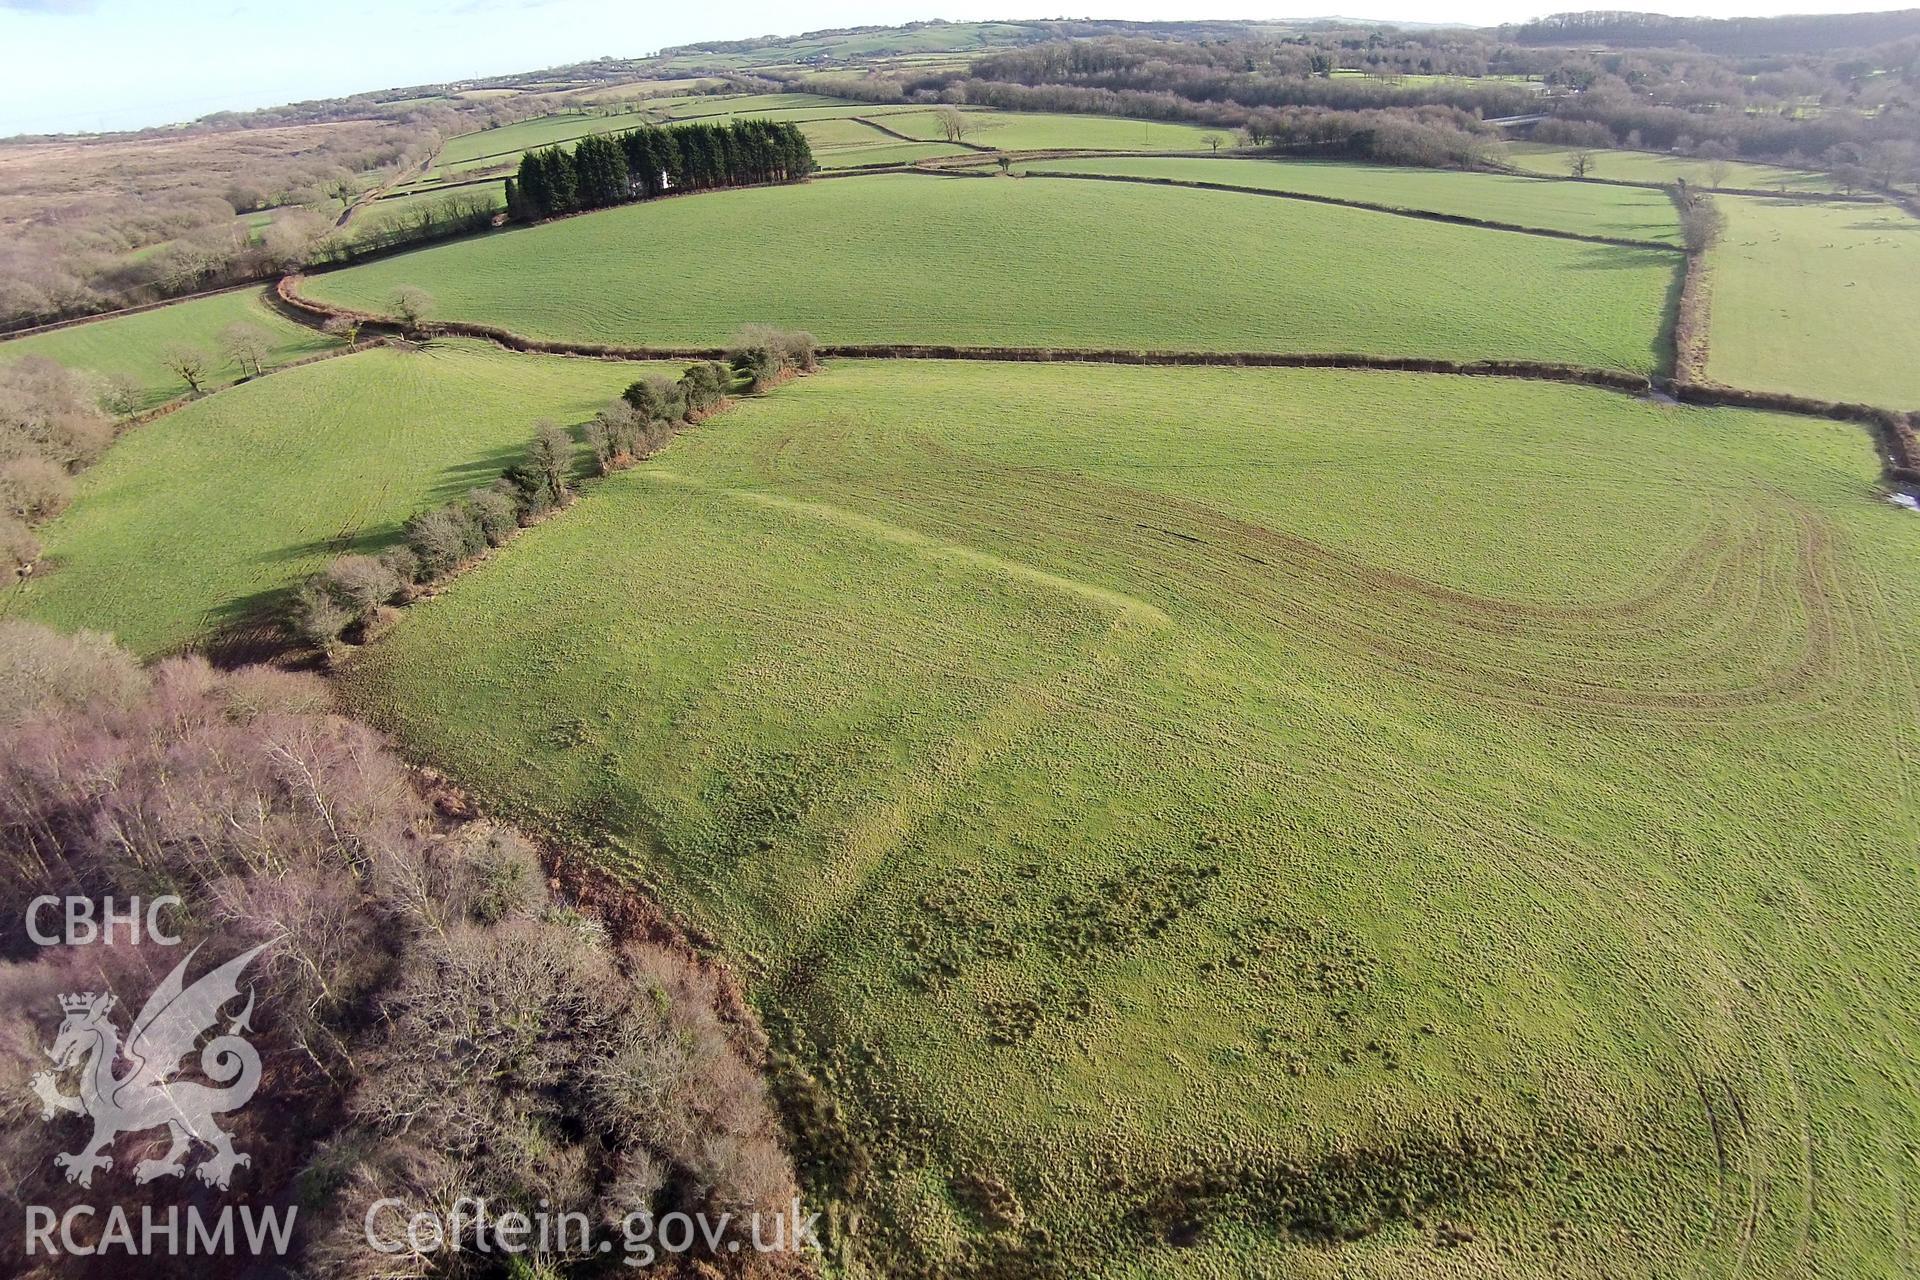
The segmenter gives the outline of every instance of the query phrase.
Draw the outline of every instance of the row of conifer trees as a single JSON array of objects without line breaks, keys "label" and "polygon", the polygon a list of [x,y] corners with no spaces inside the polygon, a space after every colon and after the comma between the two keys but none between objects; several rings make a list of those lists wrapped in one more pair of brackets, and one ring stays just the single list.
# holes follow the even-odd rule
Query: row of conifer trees
[{"label": "row of conifer trees", "polygon": [[689,124],[663,127],[647,126],[619,134],[587,136],[568,150],[558,145],[524,154],[517,176],[505,180],[509,216],[524,221],[651,198],[673,191],[798,181],[812,173],[815,163],[807,140],[795,125],[760,119],[744,119],[725,124]]}]

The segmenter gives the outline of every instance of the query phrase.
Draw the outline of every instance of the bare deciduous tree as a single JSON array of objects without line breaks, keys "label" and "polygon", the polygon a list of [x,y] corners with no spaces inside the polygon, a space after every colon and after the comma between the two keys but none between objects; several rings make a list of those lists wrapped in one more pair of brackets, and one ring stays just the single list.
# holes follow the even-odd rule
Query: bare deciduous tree
[{"label": "bare deciduous tree", "polygon": [[1700,147],[1699,156],[1705,163],[1704,170],[1708,186],[1715,189],[1724,188],[1731,174],[1734,151],[1727,143],[1719,140],[1711,140]]},{"label": "bare deciduous tree", "polygon": [[391,313],[408,329],[416,328],[429,315],[435,304],[433,296],[425,290],[413,285],[404,285],[395,290],[390,299]]},{"label": "bare deciduous tree", "polygon": [[220,339],[223,350],[243,376],[259,376],[264,370],[264,362],[272,349],[272,336],[259,326],[243,321],[228,325],[221,332]]},{"label": "bare deciduous tree", "polygon": [[200,348],[185,344],[174,344],[163,350],[160,357],[163,367],[185,382],[190,392],[197,395],[202,392],[204,383],[208,376],[212,362],[207,352]]},{"label": "bare deciduous tree", "polygon": [[356,175],[344,175],[327,182],[323,188],[324,193],[327,197],[341,201],[343,213],[361,192],[361,181]]},{"label": "bare deciduous tree", "polygon": [[133,376],[123,371],[109,374],[103,379],[97,394],[97,402],[103,410],[118,417],[128,416],[137,411],[145,394],[145,390]]},{"label": "bare deciduous tree", "polygon": [[936,116],[937,122],[946,141],[955,144],[963,143],[969,135],[975,132],[976,126],[966,113],[954,106],[946,106],[939,109]]},{"label": "bare deciduous tree", "polygon": [[551,420],[543,420],[536,424],[536,435],[528,451],[524,465],[526,471],[536,478],[549,505],[555,507],[564,506],[570,495],[570,481],[573,463],[573,443],[564,430]]}]

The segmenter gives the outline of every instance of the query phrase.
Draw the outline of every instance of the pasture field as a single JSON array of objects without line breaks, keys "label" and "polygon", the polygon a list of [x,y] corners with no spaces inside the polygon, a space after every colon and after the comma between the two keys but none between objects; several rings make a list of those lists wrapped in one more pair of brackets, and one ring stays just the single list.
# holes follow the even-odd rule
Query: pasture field
[{"label": "pasture field", "polygon": [[1665,194],[1640,189],[1542,181],[1505,175],[1376,165],[1238,158],[1118,157],[1037,160],[1014,171],[1092,173],[1220,183],[1360,201],[1591,235],[1679,243],[1678,219],[1673,203]]},{"label": "pasture field", "polygon": [[506,812],[590,853],[719,938],[775,1038],[838,1104],[805,1127],[800,1159],[840,1225],[861,1214],[846,1273],[890,1277],[969,1268],[1018,1275],[1893,1275],[1904,1269],[1920,1173],[1906,1156],[1920,1127],[1920,945],[1914,877],[1920,521],[1874,499],[1875,450],[1855,426],[1667,405],[1552,384],[1388,374],[845,361],[697,428],[410,613],[343,673],[349,703]]},{"label": "pasture field", "polygon": [[519,121],[498,127],[459,135],[447,140],[440,154],[441,168],[451,168],[485,158],[551,145],[597,131],[602,124],[615,129],[626,121],[626,116],[604,116],[569,112]]},{"label": "pasture field", "polygon": [[823,118],[809,112],[780,112],[774,117],[795,122],[807,137],[819,168],[826,170],[884,163],[906,163],[938,157],[964,154],[966,149],[942,143],[919,143],[903,142],[860,120],[838,115]]},{"label": "pasture field", "polygon": [[[569,144],[592,134],[625,131],[647,123],[724,122],[737,118],[766,118],[797,121],[832,121],[877,110],[866,105],[807,94],[768,94],[760,95],[692,95],[646,99],[622,99],[625,110],[611,115],[564,113],[458,136],[448,142],[430,179],[403,186],[402,191],[428,190],[433,183],[465,179],[490,170],[508,171],[516,167],[523,151],[559,144]],[[867,129],[873,142],[898,142],[875,130]],[[927,154],[945,154],[954,149],[944,148]]]},{"label": "pasture field", "polygon": [[652,104],[660,115],[670,122],[721,117],[777,116],[781,112],[804,108],[851,108],[856,113],[861,105],[844,99],[808,93],[768,93],[764,94],[693,96],[674,103]]},{"label": "pasture field", "polygon": [[782,113],[798,124],[817,155],[823,151],[835,148],[899,141],[868,124],[848,117],[810,118],[804,113]]},{"label": "pasture field", "polygon": [[0,342],[0,362],[27,355],[45,356],[80,372],[102,376],[123,375],[136,381],[144,393],[143,407],[152,407],[186,392],[186,384],[163,366],[162,355],[176,344],[201,349],[212,358],[211,383],[231,382],[241,374],[221,349],[221,331],[237,322],[253,325],[271,335],[272,345],[266,364],[272,367],[338,347],[340,343],[311,328],[292,321],[267,304],[262,288],[243,288],[142,312],[109,318]]},{"label": "pasture field", "polygon": [[[1216,135],[1231,142],[1232,130],[1207,126],[1102,116],[969,109],[964,112],[973,129],[966,137],[967,142],[1008,151],[1056,149],[1079,149],[1124,151],[1205,149],[1207,135]],[[888,113],[885,121],[890,127],[914,137],[935,140],[945,138],[939,110]]]},{"label": "pasture field", "polygon": [[904,142],[879,135],[879,141],[865,144],[816,149],[815,156],[819,168],[824,171],[885,164],[911,164],[919,161],[967,154],[963,149],[945,144]]},{"label": "pasture field", "polygon": [[63,627],[107,629],[141,656],[157,656],[258,618],[283,592],[338,553],[375,550],[395,540],[406,516],[491,480],[522,453],[540,417],[572,424],[589,416],[650,366],[506,354],[488,344],[446,341],[418,351],[378,349],[295,369],[226,391],[126,434],[97,466],[81,475],[73,508],[40,530],[48,558],[32,580],[0,597],[0,608]]},{"label": "pasture field", "polygon": [[1920,320],[1912,304],[1920,294],[1920,221],[1891,205],[1817,204],[1722,196],[1715,201],[1727,218],[1725,232],[1709,258],[1712,286],[1708,374],[1715,381],[1844,401],[1862,401],[1900,409],[1920,409]]},{"label": "pasture field", "polygon": [[675,79],[648,79],[609,84],[596,84],[571,91],[564,96],[585,105],[593,105],[640,100],[643,107],[670,99],[678,101],[696,90],[725,83],[710,78],[684,77]]},{"label": "pasture field", "polygon": [[[1672,184],[1680,177],[1700,187],[1708,186],[1708,162],[1689,157],[1625,150],[1599,149],[1592,151],[1594,161],[1589,177],[1621,181]],[[1726,186],[1745,189],[1807,193],[1829,193],[1838,191],[1829,175],[1748,162],[1729,162]],[[1515,168],[1556,177],[1566,177],[1577,148],[1532,143],[1516,142],[1507,144],[1502,155]]]},{"label": "pasture field", "polygon": [[1227,193],[1034,178],[1018,180],[882,175],[658,201],[397,256],[312,278],[304,287],[312,297],[378,312],[400,284],[421,285],[438,299],[437,317],[490,323],[536,337],[644,345],[721,343],[744,321],[807,327],[826,342],[1357,352],[1472,358],[1512,356],[1648,371],[1659,366],[1665,310],[1680,264],[1672,252],[1596,246]]},{"label": "pasture field", "polygon": [[442,181],[470,176],[482,170],[499,167],[512,168],[518,165],[518,157],[525,151],[573,141],[594,134],[628,130],[647,122],[647,116],[636,106],[625,111],[608,115],[570,113],[534,118],[495,128],[459,135],[446,141],[432,175]]}]

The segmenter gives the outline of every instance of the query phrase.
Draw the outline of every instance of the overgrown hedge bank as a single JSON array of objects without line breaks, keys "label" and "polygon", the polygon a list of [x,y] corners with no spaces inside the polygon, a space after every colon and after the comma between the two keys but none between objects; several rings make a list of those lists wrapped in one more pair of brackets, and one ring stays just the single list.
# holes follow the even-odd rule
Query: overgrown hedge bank
[{"label": "overgrown hedge bank", "polygon": [[1723,220],[1707,196],[1677,184],[1667,188],[1682,224],[1686,258],[1673,327],[1673,378],[1676,383],[1701,382],[1706,378],[1710,336],[1711,282],[1707,265],[1707,253],[1718,240],[1723,228]]}]

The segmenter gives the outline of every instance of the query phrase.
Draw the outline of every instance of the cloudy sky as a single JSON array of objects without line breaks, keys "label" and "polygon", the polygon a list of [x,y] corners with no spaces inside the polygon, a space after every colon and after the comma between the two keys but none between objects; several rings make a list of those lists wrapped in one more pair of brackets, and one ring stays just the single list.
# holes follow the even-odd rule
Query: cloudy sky
[{"label": "cloudy sky", "polygon": [[[182,120],[220,109],[245,109],[382,88],[533,69],[603,56],[638,56],[677,43],[939,17],[955,20],[1052,15],[966,0],[825,0],[798,4],[759,0],[721,0],[675,5],[614,0],[327,0],[317,5],[278,0],[0,0],[0,133],[117,129]],[[1106,18],[1274,18],[1341,12],[1368,18],[1496,24],[1589,5],[1565,0],[1217,0],[1200,7],[1168,0],[1109,0],[1083,13]],[[1906,7],[1872,0],[1680,0],[1670,8],[1713,16],[1789,12],[1848,12]],[[1654,0],[1630,7],[1665,8]]]}]

